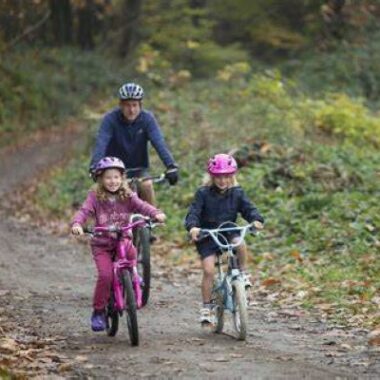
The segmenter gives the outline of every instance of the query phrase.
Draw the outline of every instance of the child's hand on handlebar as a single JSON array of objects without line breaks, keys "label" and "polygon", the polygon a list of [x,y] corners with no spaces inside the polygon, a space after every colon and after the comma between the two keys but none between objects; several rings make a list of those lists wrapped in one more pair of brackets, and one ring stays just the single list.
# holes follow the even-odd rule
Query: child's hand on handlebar
[{"label": "child's hand on handlebar", "polygon": [[79,224],[75,224],[73,225],[71,230],[72,234],[77,235],[83,235],[84,232],[82,226]]},{"label": "child's hand on handlebar", "polygon": [[197,227],[194,227],[190,229],[189,233],[191,237],[192,241],[197,241],[199,236],[200,232],[201,229]]},{"label": "child's hand on handlebar", "polygon": [[154,220],[158,221],[156,222],[164,223],[166,219],[166,215],[163,213],[158,213],[154,218]]},{"label": "child's hand on handlebar", "polygon": [[262,223],[258,221],[254,221],[253,224],[254,227],[258,230],[262,230],[264,227],[263,223]]}]

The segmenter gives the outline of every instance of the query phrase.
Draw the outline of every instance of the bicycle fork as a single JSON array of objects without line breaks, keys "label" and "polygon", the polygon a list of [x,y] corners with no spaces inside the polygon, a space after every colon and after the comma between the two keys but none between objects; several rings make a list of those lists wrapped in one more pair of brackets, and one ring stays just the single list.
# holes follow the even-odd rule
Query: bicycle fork
[{"label": "bicycle fork", "polygon": [[137,271],[137,267],[133,265],[132,269],[123,267],[115,263],[113,274],[114,306],[116,310],[120,311],[124,310],[125,307],[123,289],[123,284],[121,274],[123,271],[127,271],[131,274],[132,278],[132,283],[134,291],[136,301],[136,305],[138,309],[142,307],[142,298],[141,279]]}]

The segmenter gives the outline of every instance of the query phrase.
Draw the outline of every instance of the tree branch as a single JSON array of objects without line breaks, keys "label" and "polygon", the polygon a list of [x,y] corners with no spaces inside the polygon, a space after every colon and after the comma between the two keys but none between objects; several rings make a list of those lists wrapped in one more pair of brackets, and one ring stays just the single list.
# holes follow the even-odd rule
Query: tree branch
[{"label": "tree branch", "polygon": [[28,27],[23,33],[16,37],[6,45],[2,52],[4,52],[9,50],[14,46],[20,41],[43,25],[49,18],[52,12],[48,11],[47,12],[37,23],[33,25]]}]

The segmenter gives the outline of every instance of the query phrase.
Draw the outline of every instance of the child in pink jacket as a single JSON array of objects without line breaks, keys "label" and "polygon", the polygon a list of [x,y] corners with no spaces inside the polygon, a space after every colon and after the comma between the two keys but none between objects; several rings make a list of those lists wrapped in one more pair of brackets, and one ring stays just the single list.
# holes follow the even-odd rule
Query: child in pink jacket
[{"label": "child in pink jacket", "polygon": [[[138,198],[136,194],[132,192],[125,180],[125,167],[123,163],[120,159],[113,157],[105,157],[98,162],[95,174],[97,179],[97,183],[94,188],[90,190],[86,199],[81,207],[72,219],[72,233],[75,235],[83,235],[83,226],[88,218],[92,217],[95,221],[95,226],[124,225],[128,223],[131,214],[138,213],[148,216],[159,222],[164,222],[166,218],[164,213],[147,203]],[[108,302],[112,281],[113,274],[112,267],[112,258],[116,245],[116,240],[111,236],[103,236],[99,237],[94,237],[91,242],[92,253],[97,268],[98,276],[93,299],[93,306],[94,310],[91,319],[92,331],[100,331],[104,330],[106,326],[105,313],[105,308]],[[132,245],[133,249],[127,254],[130,259],[136,258],[137,253],[135,248]]]}]

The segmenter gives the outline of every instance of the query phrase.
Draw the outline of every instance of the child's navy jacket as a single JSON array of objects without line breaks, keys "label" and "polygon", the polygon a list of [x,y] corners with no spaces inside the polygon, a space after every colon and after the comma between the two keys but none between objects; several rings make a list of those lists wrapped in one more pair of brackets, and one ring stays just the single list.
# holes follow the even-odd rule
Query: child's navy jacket
[{"label": "child's navy jacket", "polygon": [[239,212],[244,219],[250,223],[256,221],[264,222],[264,220],[255,206],[250,202],[243,189],[239,186],[233,187],[222,193],[214,186],[203,186],[198,189],[195,195],[195,199],[190,206],[185,221],[185,227],[188,231],[194,227],[211,229],[216,228],[223,222],[229,221],[235,223]]}]

